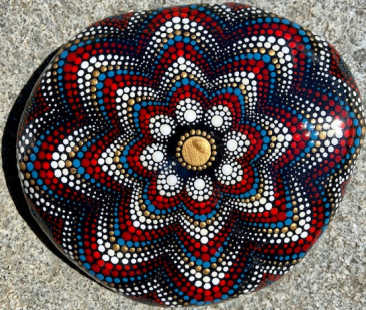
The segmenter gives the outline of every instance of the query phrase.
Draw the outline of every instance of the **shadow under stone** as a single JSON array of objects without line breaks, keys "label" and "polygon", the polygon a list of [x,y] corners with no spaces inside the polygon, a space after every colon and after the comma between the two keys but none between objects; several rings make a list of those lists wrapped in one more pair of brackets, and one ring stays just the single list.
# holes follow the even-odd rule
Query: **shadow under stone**
[{"label": "shadow under stone", "polygon": [[52,252],[71,267],[84,275],[89,276],[78,268],[61,253],[59,248],[51,241],[32,215],[23,193],[21,183],[18,174],[16,151],[16,146],[18,126],[20,122],[24,108],[34,86],[45,69],[56,53],[54,50],[45,60],[32,75],[20,93],[13,106],[9,114],[4,130],[2,140],[2,153],[3,169],[8,190],[20,215],[36,235],[47,247]]}]

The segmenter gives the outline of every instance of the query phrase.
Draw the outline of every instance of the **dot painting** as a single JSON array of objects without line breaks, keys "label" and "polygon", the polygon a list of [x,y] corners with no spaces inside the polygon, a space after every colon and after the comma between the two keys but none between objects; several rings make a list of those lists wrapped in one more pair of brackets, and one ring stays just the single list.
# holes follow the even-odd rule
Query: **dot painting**
[{"label": "dot painting", "polygon": [[339,205],[359,152],[365,132],[365,123],[359,91],[346,65],[331,45],[291,21],[246,5],[228,3],[221,5],[193,5],[130,13],[107,18],[92,25],[59,48],[34,87],[26,105],[19,127],[17,141],[17,159],[21,184],[32,214],[64,255],[99,283],[135,300],[170,306],[211,304],[260,289],[278,279],[300,261],[326,228]]}]

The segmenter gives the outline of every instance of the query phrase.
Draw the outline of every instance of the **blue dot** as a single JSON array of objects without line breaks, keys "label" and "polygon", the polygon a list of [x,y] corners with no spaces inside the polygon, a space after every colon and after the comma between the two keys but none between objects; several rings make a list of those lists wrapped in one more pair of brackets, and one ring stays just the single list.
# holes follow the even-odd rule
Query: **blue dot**
[{"label": "blue dot", "polygon": [[34,167],[32,163],[30,162],[28,162],[27,165],[27,169],[30,171],[32,171]]},{"label": "blue dot", "polygon": [[69,52],[65,51],[61,53],[60,58],[66,58],[68,54],[68,53]]},{"label": "blue dot", "polygon": [[263,58],[263,61],[267,63],[271,61],[269,60],[271,60],[269,55],[263,55],[262,60]]}]

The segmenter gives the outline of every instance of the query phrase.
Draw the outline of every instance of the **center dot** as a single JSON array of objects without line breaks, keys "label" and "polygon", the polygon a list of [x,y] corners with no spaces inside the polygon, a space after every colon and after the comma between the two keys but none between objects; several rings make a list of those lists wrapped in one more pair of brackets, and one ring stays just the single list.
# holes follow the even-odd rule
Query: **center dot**
[{"label": "center dot", "polygon": [[222,126],[222,125],[224,121],[222,117],[218,115],[216,115],[212,117],[211,122],[214,127],[218,127]]},{"label": "center dot", "polygon": [[194,187],[198,190],[202,190],[205,186],[205,181],[203,179],[199,178],[198,180],[197,178],[194,182]]},{"label": "center dot", "polygon": [[188,165],[195,166],[201,166],[205,164],[209,161],[211,154],[211,146],[209,142],[206,138],[199,136],[193,136],[184,141],[182,148],[182,156],[184,160]]},{"label": "center dot", "polygon": [[160,151],[155,151],[152,155],[152,157],[153,161],[158,163],[162,161],[164,157],[164,154]]},{"label": "center dot", "polygon": [[171,126],[167,124],[163,124],[162,126],[161,124],[160,130],[161,134],[166,136],[170,134],[171,132]]},{"label": "center dot", "polygon": [[229,139],[227,142],[227,146],[228,150],[233,152],[234,151],[238,148],[238,142],[234,139]]},{"label": "center dot", "polygon": [[188,110],[184,113],[184,119],[188,122],[192,122],[196,120],[197,115],[195,111],[190,109]]},{"label": "center dot", "polygon": [[227,164],[226,164],[222,166],[222,173],[227,176],[232,174],[233,169],[231,165]]},{"label": "center dot", "polygon": [[167,178],[167,184],[171,186],[173,186],[177,184],[177,180],[178,181],[176,176],[174,175],[169,175]]}]

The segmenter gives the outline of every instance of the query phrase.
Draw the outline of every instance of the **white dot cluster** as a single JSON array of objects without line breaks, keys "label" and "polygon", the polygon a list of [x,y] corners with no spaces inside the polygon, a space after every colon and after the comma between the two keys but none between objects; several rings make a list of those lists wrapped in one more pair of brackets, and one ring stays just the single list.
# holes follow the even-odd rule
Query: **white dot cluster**
[{"label": "white dot cluster", "polygon": [[153,144],[148,145],[142,152],[140,156],[140,160],[143,166],[147,169],[151,171],[156,171],[162,168],[166,165],[166,159],[167,153],[166,146],[162,144],[155,143],[151,143]]},{"label": "white dot cluster", "polygon": [[182,100],[177,104],[176,109],[176,115],[178,123],[185,125],[192,125],[196,124],[201,120],[203,113],[203,109],[200,103],[199,104],[196,100],[189,98],[185,98],[187,99]]},{"label": "white dot cluster", "polygon": [[248,150],[248,148],[250,145],[250,141],[245,134],[239,131],[229,131],[225,136],[223,140],[225,144],[226,149],[225,151],[225,155],[229,157],[238,158],[242,157]]},{"label": "white dot cluster", "polygon": [[186,184],[186,189],[188,196],[197,201],[203,201],[208,200],[211,196],[213,192],[213,184],[212,180],[209,176],[205,175],[204,176],[194,177],[189,178]]},{"label": "white dot cluster", "polygon": [[241,166],[238,162],[234,161],[229,162],[225,161],[219,165],[217,169],[215,169],[215,175],[217,179],[221,184],[228,185],[233,185],[238,183],[242,181],[243,177],[243,170]]},{"label": "white dot cluster", "polygon": [[219,129],[224,131],[229,129],[232,125],[232,121],[233,121],[231,113],[229,109],[226,105],[220,105],[220,104],[214,106],[207,110],[205,114],[205,124],[217,130]]},{"label": "white dot cluster", "polygon": [[174,119],[171,117],[164,115],[157,115],[155,116],[150,118],[149,127],[152,137],[158,141],[167,141],[169,137],[170,137],[175,133],[175,129],[176,125]]},{"label": "white dot cluster", "polygon": [[183,180],[176,173],[173,169],[168,169],[161,171],[157,179],[157,190],[159,191],[159,195],[167,197],[171,197],[176,195],[180,193],[183,187]]}]

